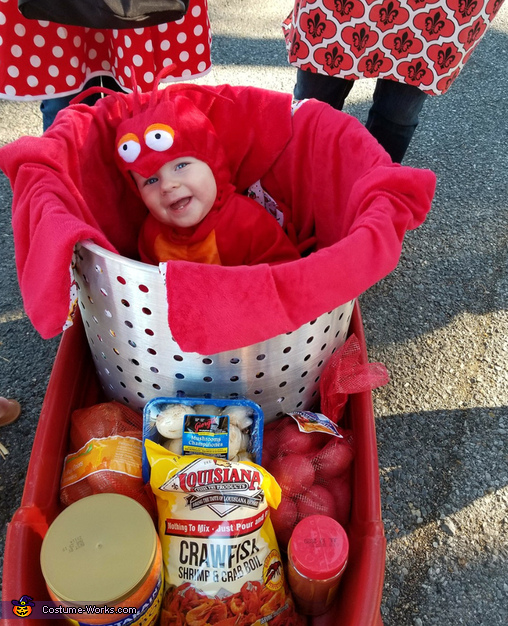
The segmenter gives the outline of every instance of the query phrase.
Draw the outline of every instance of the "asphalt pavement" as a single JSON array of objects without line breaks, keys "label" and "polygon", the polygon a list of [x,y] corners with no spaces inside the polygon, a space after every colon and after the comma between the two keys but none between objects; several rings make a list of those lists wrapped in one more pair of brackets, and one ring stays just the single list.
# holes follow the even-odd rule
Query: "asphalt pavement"
[{"label": "asphalt pavement", "polygon": [[[429,98],[404,164],[432,169],[439,179],[432,210],[423,226],[407,235],[398,269],[360,297],[370,360],[383,362],[390,372],[391,384],[374,392],[383,517],[388,545],[382,614],[385,626],[419,626],[455,624],[495,626],[508,624],[508,255],[507,250],[508,94],[508,8],[506,4],[447,95]],[[0,457],[0,556],[3,552],[6,526],[20,502],[32,442],[59,339],[42,341],[24,314],[16,277],[10,215],[11,191],[7,180],[0,174],[0,394],[18,399],[24,408],[20,421],[0,430],[0,440],[10,452],[4,461]],[[245,84],[291,92],[295,71],[287,66],[280,25],[291,5],[291,0],[274,0],[261,6],[251,0],[212,0],[210,12],[213,30],[213,72],[199,82]],[[40,134],[42,123],[37,103],[0,102],[0,144],[4,144],[24,134]],[[363,80],[353,90],[345,111],[365,121],[374,84]]]}]

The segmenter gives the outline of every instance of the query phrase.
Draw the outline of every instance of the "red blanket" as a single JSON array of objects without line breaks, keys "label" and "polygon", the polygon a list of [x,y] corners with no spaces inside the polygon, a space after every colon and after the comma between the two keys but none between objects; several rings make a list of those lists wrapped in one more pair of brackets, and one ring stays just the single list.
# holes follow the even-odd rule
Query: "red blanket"
[{"label": "red blanket", "polygon": [[[290,208],[289,225],[300,243],[315,237],[316,250],[306,257],[286,264],[228,267],[171,260],[166,270],[170,330],[182,350],[211,354],[252,344],[293,329],[356,297],[395,268],[399,260],[404,233],[422,223],[431,205],[436,180],[433,172],[396,165],[357,120],[317,101],[307,101],[291,116],[289,95],[246,87],[199,88],[176,85],[167,89],[185,89],[212,121],[225,146],[235,186],[241,191],[260,179],[271,196]],[[129,95],[104,98],[93,109],[80,104],[63,111],[54,126],[41,138],[24,137],[0,149],[0,166],[10,179],[13,189],[13,225],[18,276],[26,312],[41,335],[47,339],[60,333],[68,314],[70,281],[69,268],[75,243],[88,238],[108,249],[136,259],[137,234],[147,211],[114,165],[115,130],[133,101]]]}]

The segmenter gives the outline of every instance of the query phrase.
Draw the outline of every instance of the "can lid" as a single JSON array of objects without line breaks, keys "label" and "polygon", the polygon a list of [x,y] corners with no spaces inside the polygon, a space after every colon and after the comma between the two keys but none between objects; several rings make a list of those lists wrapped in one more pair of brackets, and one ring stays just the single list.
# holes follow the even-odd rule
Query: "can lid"
[{"label": "can lid", "polygon": [[81,499],[63,510],[50,526],[43,541],[41,551],[41,569],[49,589],[62,601],[81,603],[114,603],[130,595],[144,581],[150,570],[157,550],[157,534],[152,520],[146,509],[133,499],[119,494],[98,494]]},{"label": "can lid", "polygon": [[290,556],[296,569],[303,575],[309,578],[317,580],[323,580],[331,578],[339,573],[347,562],[349,546],[348,538],[344,529],[338,522],[329,516],[319,515],[311,515],[300,521],[293,530],[289,546]]}]

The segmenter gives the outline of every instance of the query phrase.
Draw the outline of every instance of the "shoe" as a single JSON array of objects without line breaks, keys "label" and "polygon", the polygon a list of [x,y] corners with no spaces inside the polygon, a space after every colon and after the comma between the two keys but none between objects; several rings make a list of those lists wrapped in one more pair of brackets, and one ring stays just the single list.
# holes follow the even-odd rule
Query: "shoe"
[{"label": "shoe", "polygon": [[12,423],[17,420],[21,412],[21,408],[20,404],[16,400],[8,399],[0,396],[0,427],[8,425]]}]

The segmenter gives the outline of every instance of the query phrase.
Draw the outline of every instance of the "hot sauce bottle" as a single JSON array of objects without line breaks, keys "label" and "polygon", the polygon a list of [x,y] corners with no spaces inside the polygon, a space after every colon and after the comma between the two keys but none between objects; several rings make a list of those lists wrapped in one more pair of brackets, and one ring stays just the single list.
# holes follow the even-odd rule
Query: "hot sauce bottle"
[{"label": "hot sauce bottle", "polygon": [[342,526],[333,518],[322,515],[311,515],[300,521],[294,529],[288,547],[288,579],[297,605],[301,613],[314,616],[324,614],[330,607],[336,594],[343,573],[347,563],[349,545],[346,533]]}]

